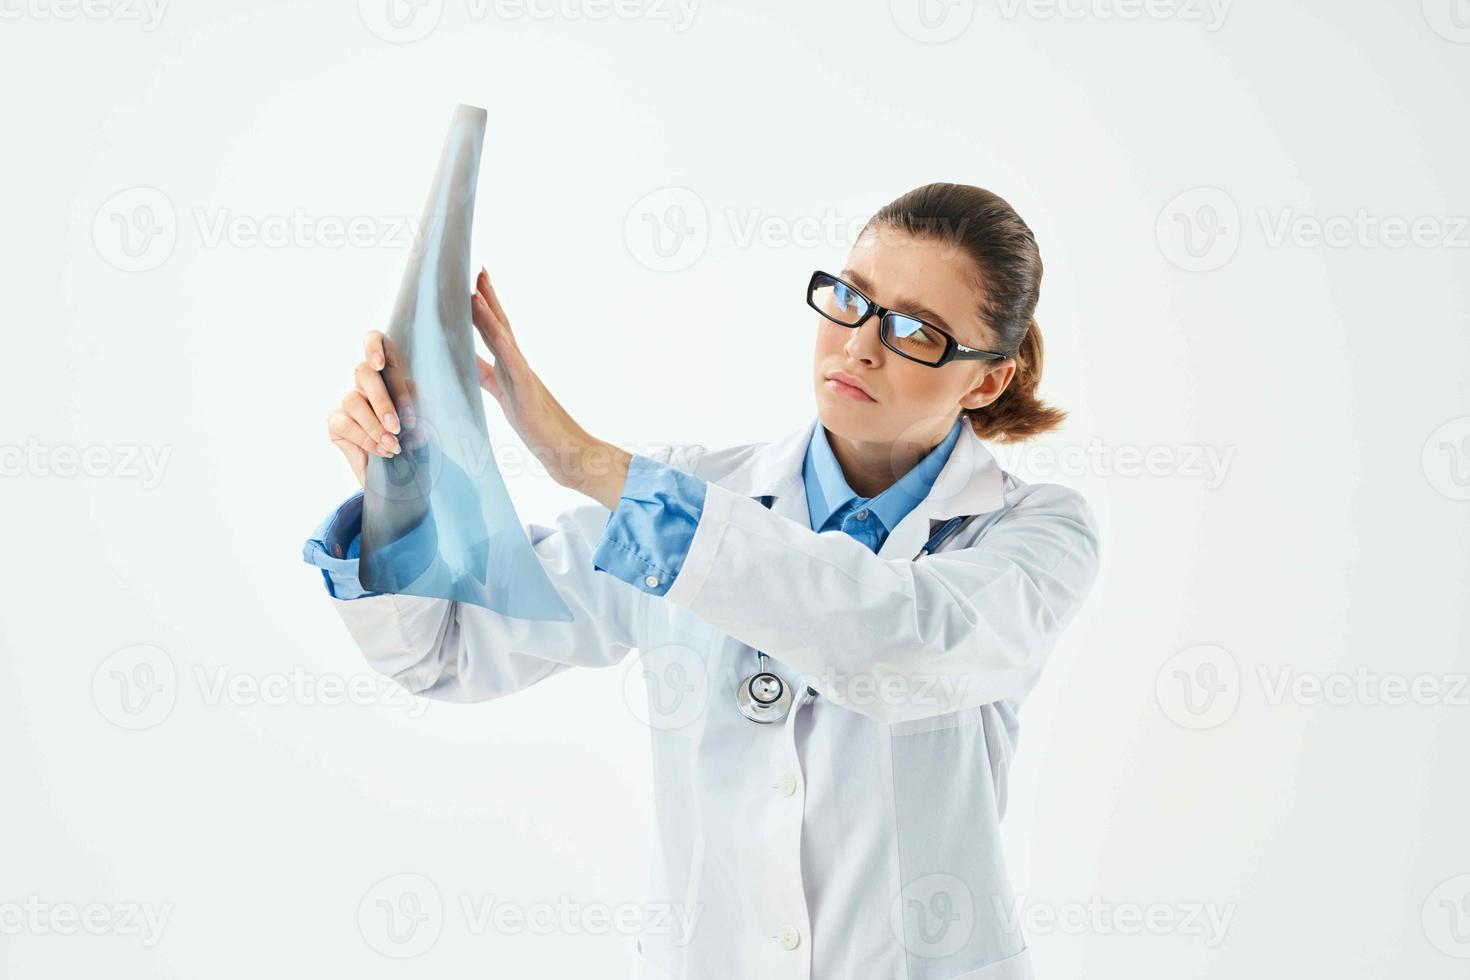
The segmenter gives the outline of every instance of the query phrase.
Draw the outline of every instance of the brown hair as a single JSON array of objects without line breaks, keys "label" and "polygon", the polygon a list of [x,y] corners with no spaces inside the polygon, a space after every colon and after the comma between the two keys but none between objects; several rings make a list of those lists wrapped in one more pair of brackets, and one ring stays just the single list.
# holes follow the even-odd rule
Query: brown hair
[{"label": "brown hair", "polygon": [[956,247],[971,259],[981,319],[996,334],[999,351],[1010,354],[1016,361],[1015,374],[998,399],[980,409],[965,411],[978,437],[999,442],[1017,442],[1057,428],[1068,414],[1037,399],[1035,392],[1042,375],[1044,346],[1034,315],[1044,266],[1032,231],[1005,200],[984,188],[954,183],[931,183],[911,190],[874,213],[862,231],[892,228]]}]

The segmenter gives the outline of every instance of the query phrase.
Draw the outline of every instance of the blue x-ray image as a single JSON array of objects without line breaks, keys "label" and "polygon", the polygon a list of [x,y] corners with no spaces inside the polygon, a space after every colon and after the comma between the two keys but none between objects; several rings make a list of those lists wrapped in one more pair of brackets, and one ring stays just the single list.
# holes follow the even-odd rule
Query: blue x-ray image
[{"label": "blue x-ray image", "polygon": [[387,333],[391,353],[382,373],[400,418],[400,454],[388,460],[370,453],[366,474],[358,578],[368,590],[466,601],[521,619],[571,621],[573,616],[546,575],[519,520],[493,458],[478,375],[470,307],[471,279],[470,238],[486,111],[462,104],[455,111]]}]

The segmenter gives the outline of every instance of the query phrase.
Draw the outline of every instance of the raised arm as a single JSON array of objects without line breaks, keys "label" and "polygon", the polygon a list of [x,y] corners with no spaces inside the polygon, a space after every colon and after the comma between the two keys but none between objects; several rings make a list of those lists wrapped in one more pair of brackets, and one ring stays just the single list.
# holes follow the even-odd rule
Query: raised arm
[{"label": "raised arm", "polygon": [[[1100,565],[1095,516],[1079,493],[1045,483],[1020,490],[974,544],[922,557],[881,558],[847,534],[820,533],[765,508],[759,502],[685,473],[661,474],[668,464],[635,456],[624,491],[596,551],[602,569],[651,595],[681,606],[718,629],[800,671],[818,691],[837,703],[887,722],[928,717],[1023,694],[1035,684],[1046,656],[1089,592]],[[685,549],[656,560],[639,527],[655,514],[684,528]],[[640,561],[650,572],[645,580],[628,573]],[[671,484],[681,488],[677,494],[659,490]]]}]

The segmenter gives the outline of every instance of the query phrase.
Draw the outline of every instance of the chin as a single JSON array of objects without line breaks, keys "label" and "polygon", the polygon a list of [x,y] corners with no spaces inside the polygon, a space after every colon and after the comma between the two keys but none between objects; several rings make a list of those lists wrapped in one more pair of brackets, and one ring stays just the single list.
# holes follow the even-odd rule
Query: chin
[{"label": "chin", "polygon": [[831,433],[851,437],[853,433],[862,431],[862,423],[852,409],[861,405],[828,392],[820,380],[817,396],[817,414],[822,425]]}]

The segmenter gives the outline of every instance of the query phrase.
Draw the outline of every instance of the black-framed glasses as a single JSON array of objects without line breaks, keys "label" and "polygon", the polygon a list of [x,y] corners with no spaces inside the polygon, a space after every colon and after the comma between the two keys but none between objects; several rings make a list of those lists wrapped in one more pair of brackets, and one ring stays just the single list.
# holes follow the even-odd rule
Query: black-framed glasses
[{"label": "black-framed glasses", "polygon": [[966,347],[946,331],[919,318],[881,307],[851,284],[826,272],[814,271],[807,290],[807,303],[827,319],[842,326],[855,329],[876,313],[880,318],[879,338],[885,347],[906,358],[936,368],[952,360],[1005,360],[1009,355]]}]

